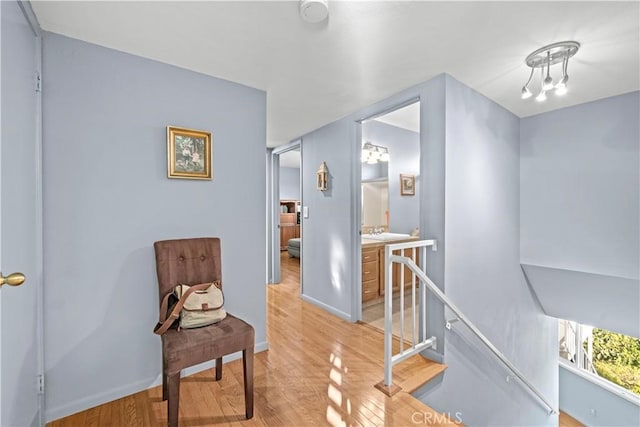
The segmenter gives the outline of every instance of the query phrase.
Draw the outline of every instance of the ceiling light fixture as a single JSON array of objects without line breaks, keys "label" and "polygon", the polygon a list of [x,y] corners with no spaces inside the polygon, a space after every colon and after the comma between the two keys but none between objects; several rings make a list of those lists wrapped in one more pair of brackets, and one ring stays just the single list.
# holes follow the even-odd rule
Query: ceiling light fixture
[{"label": "ceiling light fixture", "polygon": [[362,148],[361,158],[361,162],[369,164],[375,164],[379,162],[389,162],[389,151],[387,147],[379,146],[373,144],[367,141]]},{"label": "ceiling light fixture", "polygon": [[[567,89],[568,75],[567,71],[569,59],[575,55],[580,47],[580,43],[573,41],[565,41],[544,46],[528,55],[525,61],[526,65],[531,68],[531,73],[521,92],[522,99],[529,99],[532,95],[528,87],[536,68],[541,68],[540,86],[540,91],[535,99],[540,102],[546,100],[546,92],[555,88],[556,95],[563,95],[567,93]],[[550,71],[550,67],[558,63],[562,63],[562,77],[555,86]],[[546,66],[546,78],[544,73]]]},{"label": "ceiling light fixture", "polygon": [[[541,102],[545,101],[546,99],[546,93],[547,89],[545,88],[544,75],[544,68],[541,68],[541,89],[539,93],[536,97],[536,101]],[[552,85],[551,88],[553,87]]]},{"label": "ceiling light fixture", "polygon": [[521,94],[522,99],[527,99],[531,97],[532,95],[531,91],[528,88],[529,83],[530,83],[534,73],[535,69],[536,68],[531,68],[531,72],[529,78],[524,86],[523,86]]},{"label": "ceiling light fixture", "polygon": [[300,0],[300,15],[302,19],[310,23],[318,23],[326,19],[329,15],[328,0]]},{"label": "ceiling light fixture", "polygon": [[568,58],[564,58],[566,59],[563,62],[563,76],[559,82],[555,85],[556,90],[555,91],[556,95],[563,95],[567,93],[567,87],[568,77],[567,70],[568,62]]}]

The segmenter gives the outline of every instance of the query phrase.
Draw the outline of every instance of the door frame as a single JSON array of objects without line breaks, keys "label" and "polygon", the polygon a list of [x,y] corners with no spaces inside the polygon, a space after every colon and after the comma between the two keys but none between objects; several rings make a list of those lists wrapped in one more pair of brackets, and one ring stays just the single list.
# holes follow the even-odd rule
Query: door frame
[{"label": "door frame", "polygon": [[[362,243],[361,238],[362,204],[362,193],[361,188],[362,174],[361,152],[363,143],[362,138],[362,127],[366,122],[382,116],[415,103],[420,103],[420,108],[422,108],[421,97],[419,95],[410,97],[398,102],[392,102],[373,113],[365,116],[355,121],[356,131],[356,140],[354,158],[358,162],[354,169],[353,176],[355,187],[355,197],[351,199],[353,204],[351,210],[353,214],[352,223],[357,226],[357,230],[354,248],[355,255],[354,260],[354,293],[352,297],[352,312],[355,316],[351,315],[354,321],[362,321]],[[422,117],[420,114],[420,136],[423,131],[422,122]],[[420,159],[420,177],[423,173],[422,168],[422,162]],[[422,159],[422,147],[420,143],[420,156]],[[421,297],[418,304],[422,304]],[[420,315],[422,315],[422,310],[419,311]],[[422,325],[422,320],[420,319],[420,325]],[[422,236],[423,230],[420,231]]]},{"label": "door frame", "polygon": [[[303,150],[301,138],[269,150],[269,162],[268,169],[269,173],[268,186],[268,213],[267,217],[268,223],[268,261],[267,282],[273,284],[277,284],[281,281],[280,258],[280,229],[279,225],[280,201],[279,180],[280,182],[280,155],[284,153],[296,150],[300,151],[300,202],[301,210],[304,205],[303,200],[303,190],[302,179],[303,173],[302,150]],[[302,262],[300,262],[300,293],[302,293],[303,286],[302,279]],[[304,243],[304,239],[301,238],[300,253],[300,259],[302,260]],[[301,213],[301,218],[300,225],[302,238],[304,217]]]},{"label": "door frame", "polygon": [[[16,0],[28,25],[33,33],[35,46],[35,71],[33,69],[35,106],[35,157],[34,161],[35,169],[35,211],[36,220],[34,225],[36,238],[35,246],[36,250],[33,255],[36,268],[35,277],[29,277],[29,285],[35,286],[36,300],[36,372],[41,381],[36,385],[37,401],[37,419],[38,425],[45,425],[44,368],[44,292],[43,259],[44,255],[43,240],[43,187],[42,164],[43,160],[42,109],[42,32],[38,21],[29,1]],[[1,237],[2,195],[0,186],[0,239]],[[0,287],[0,311],[2,306],[2,291]],[[2,400],[0,395],[0,420],[2,412]],[[2,255],[0,246],[0,267],[2,267]],[[0,152],[1,154],[2,141],[0,137]],[[0,350],[0,369],[2,363]]]}]

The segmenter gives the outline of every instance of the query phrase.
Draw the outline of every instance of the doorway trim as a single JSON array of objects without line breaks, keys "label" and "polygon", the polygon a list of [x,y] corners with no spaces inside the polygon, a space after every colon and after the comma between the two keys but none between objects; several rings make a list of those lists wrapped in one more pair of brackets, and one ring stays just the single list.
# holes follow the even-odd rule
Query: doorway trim
[{"label": "doorway trim", "polygon": [[[268,213],[267,217],[268,225],[268,259],[267,282],[271,284],[278,284],[281,280],[280,257],[280,231],[279,227],[280,197],[279,185],[280,177],[280,155],[287,152],[298,150],[301,158],[300,167],[300,207],[304,206],[303,199],[302,172],[303,174],[302,149],[302,138],[274,148],[270,152],[269,165],[268,169],[269,173],[268,186]],[[301,261],[300,272],[300,293],[302,293],[302,263]],[[301,259],[304,252],[303,245],[303,239],[301,239],[300,253]],[[304,218],[301,214],[301,235],[302,237]]]},{"label": "doorway trim", "polygon": [[[38,377],[34,384],[37,395],[37,413],[34,422],[44,427],[46,418],[45,404],[44,359],[44,266],[43,191],[43,136],[42,87],[42,58],[43,54],[42,39],[42,31],[36,16],[29,1],[15,0],[19,7],[33,35],[33,42],[35,46],[35,52],[33,76],[35,111],[35,116],[33,124],[35,129],[35,139],[34,144],[35,150],[34,169],[35,181],[35,222],[33,226],[35,230],[35,251],[33,255],[35,266],[35,277],[29,277],[29,284],[35,286],[36,300],[36,332],[36,373]],[[0,311],[2,304],[2,290],[0,290]],[[0,419],[2,419],[2,406],[0,402]],[[0,267],[2,257],[0,244]],[[36,379],[26,379],[26,381],[33,381]],[[0,218],[1,216],[1,201],[0,203]],[[0,149],[3,144],[0,140]]]},{"label": "doorway trim", "polygon": [[[373,120],[394,111],[419,102],[422,110],[421,97],[415,95],[398,102],[381,103],[381,109],[372,114],[369,114],[359,119],[355,120],[356,132],[356,144],[354,144],[354,158],[358,162],[353,172],[354,188],[355,197],[352,200],[352,223],[357,226],[357,230],[354,248],[355,256],[351,258],[354,259],[354,267],[353,287],[354,293],[352,299],[352,318],[355,321],[362,321],[362,234],[361,230],[362,212],[362,193],[361,189],[362,175],[361,151],[362,143],[362,125],[368,121]],[[422,177],[422,140],[421,136],[423,131],[422,122],[422,114],[420,114],[420,174]],[[418,197],[422,197],[420,193]]]}]

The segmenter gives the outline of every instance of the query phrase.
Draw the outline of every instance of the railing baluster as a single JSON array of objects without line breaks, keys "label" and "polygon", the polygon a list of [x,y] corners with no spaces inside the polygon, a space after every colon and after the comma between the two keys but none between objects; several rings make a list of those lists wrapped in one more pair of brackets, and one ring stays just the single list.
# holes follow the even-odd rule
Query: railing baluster
[{"label": "railing baluster", "polygon": [[[426,305],[424,295],[426,291],[426,287],[419,275],[405,263],[396,259],[411,260],[415,266],[417,254],[416,248],[422,249],[422,257],[426,260],[426,246],[432,246],[434,251],[436,242],[432,240],[426,240],[404,244],[400,247],[396,244],[385,245],[385,262],[386,272],[384,282],[385,296],[384,300],[385,310],[385,321],[384,352],[385,356],[384,379],[383,383],[389,388],[392,384],[392,369],[395,364],[432,346],[435,342],[435,338],[426,339],[426,333],[422,332],[422,339],[418,339],[417,329],[419,324],[419,316],[422,316],[424,326],[426,316],[424,312]],[[404,346],[405,302],[405,268],[409,268],[411,276],[411,347],[405,351]],[[393,299],[394,277],[400,281],[394,284],[400,288],[399,310],[400,318],[400,347],[400,351],[394,356],[393,351]],[[422,311],[415,313],[419,309],[416,305],[416,279],[422,291]],[[400,268],[399,275],[394,274],[394,261],[396,268]],[[411,249],[410,259],[407,255],[407,249]],[[423,326],[423,331],[427,329]]]},{"label": "railing baluster", "polygon": [[[411,301],[412,323],[411,327],[412,335],[412,346],[415,348],[417,340],[415,328],[416,324],[416,314],[415,287],[415,283],[416,277],[415,272],[412,271],[411,290]],[[416,250],[415,246],[412,250],[412,258],[415,263],[416,255]],[[404,265],[402,268],[404,269]]]},{"label": "railing baluster", "polygon": [[[435,252],[437,244],[436,240],[425,240],[423,241],[385,245],[385,264],[386,268],[385,287],[385,322],[384,351],[385,356],[384,377],[384,386],[392,387],[392,366],[411,356],[434,346],[436,342],[435,336],[427,339],[427,325],[426,321],[427,313],[426,294],[428,289],[436,298],[454,312],[457,319],[464,323],[519,380],[548,408],[550,414],[556,414],[557,412],[544,396],[478,329],[448,298],[429,278],[426,274],[426,247],[430,245]],[[400,352],[394,357],[392,347],[393,331],[392,327],[393,305],[393,267],[395,261],[400,269]],[[412,276],[411,282],[412,294],[412,348],[404,352],[404,268],[410,268]],[[417,345],[415,341],[415,280],[417,276],[420,286],[422,326],[422,339]],[[422,268],[418,267],[416,263],[416,248],[420,248],[422,258],[420,263]],[[410,258],[406,256],[406,249],[412,249],[412,254]],[[394,251],[399,251],[400,255],[394,255]]]},{"label": "railing baluster", "polygon": [[[427,305],[426,296],[427,292],[426,285],[423,281],[420,281],[420,285],[422,304],[422,308],[421,312],[422,318],[422,335],[421,339],[422,341],[426,340],[427,334]],[[426,246],[421,247],[421,258],[422,270],[426,272]]]},{"label": "railing baluster", "polygon": [[[404,265],[401,264],[397,266],[400,267],[400,281],[399,285],[400,289],[400,352],[402,353],[404,349],[404,308],[405,310],[404,303]],[[405,256],[405,249],[400,251],[401,256]]]},{"label": "railing baluster", "polygon": [[385,328],[384,343],[385,363],[384,384],[389,388],[392,384],[392,370],[393,366],[392,359],[392,307],[392,270],[392,262],[390,259],[391,252],[388,244],[385,248],[385,265],[386,269],[385,282]]}]

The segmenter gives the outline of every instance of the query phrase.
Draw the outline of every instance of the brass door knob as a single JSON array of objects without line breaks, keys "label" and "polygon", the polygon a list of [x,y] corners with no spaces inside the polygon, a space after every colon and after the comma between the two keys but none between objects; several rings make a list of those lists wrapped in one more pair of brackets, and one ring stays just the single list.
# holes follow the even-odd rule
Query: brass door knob
[{"label": "brass door knob", "polygon": [[12,286],[18,286],[24,283],[25,279],[26,279],[24,274],[20,273],[14,273],[7,275],[9,276],[3,276],[1,272],[0,275],[0,286],[4,285],[5,284]]}]

